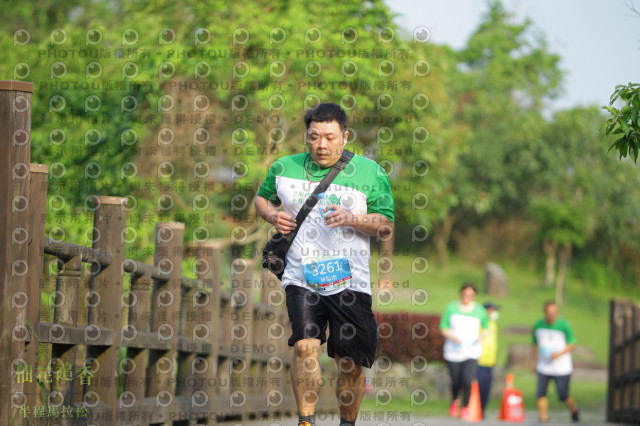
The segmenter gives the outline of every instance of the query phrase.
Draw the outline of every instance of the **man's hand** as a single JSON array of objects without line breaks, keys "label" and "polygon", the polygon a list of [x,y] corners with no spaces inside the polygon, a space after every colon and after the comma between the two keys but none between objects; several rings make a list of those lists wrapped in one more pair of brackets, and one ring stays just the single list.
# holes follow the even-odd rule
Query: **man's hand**
[{"label": "man's hand", "polygon": [[296,224],[295,217],[284,211],[279,211],[277,206],[265,198],[257,195],[254,201],[254,203],[257,213],[264,219],[275,227],[277,231],[284,235],[289,233],[296,228]]},{"label": "man's hand", "polygon": [[476,338],[476,343],[481,344],[482,344],[483,340],[489,335],[489,331],[487,330],[483,330],[479,335],[477,339]]},{"label": "man's hand", "polygon": [[296,228],[296,224],[295,217],[288,213],[283,211],[277,211],[270,216],[268,221],[275,227],[277,231],[284,235],[288,234]]},{"label": "man's hand", "polygon": [[371,213],[363,215],[356,215],[342,209],[337,205],[331,204],[326,207],[326,210],[334,210],[324,216],[325,224],[330,227],[345,226],[352,226],[358,231],[371,236],[386,236],[393,231],[393,222],[383,215],[378,213]]},{"label": "man's hand", "polygon": [[342,226],[353,225],[353,215],[341,209],[338,205],[331,204],[326,207],[325,211],[332,211],[324,216],[324,220],[326,225],[333,228],[338,226]]},{"label": "man's hand", "polygon": [[569,353],[575,348],[575,344],[568,344],[563,350],[559,351],[557,351],[551,354],[551,359],[555,360],[565,354]]},{"label": "man's hand", "polygon": [[440,331],[440,332],[443,337],[452,341],[457,344],[462,344],[462,340],[460,339],[452,333],[451,333],[450,329],[446,328],[445,328]]}]

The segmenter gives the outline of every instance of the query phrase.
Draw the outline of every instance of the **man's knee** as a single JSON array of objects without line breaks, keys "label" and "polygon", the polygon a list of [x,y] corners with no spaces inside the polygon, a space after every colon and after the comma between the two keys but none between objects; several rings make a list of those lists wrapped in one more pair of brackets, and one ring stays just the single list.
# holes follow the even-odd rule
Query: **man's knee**
[{"label": "man's knee", "polygon": [[336,362],[338,370],[341,375],[346,375],[354,377],[357,377],[361,375],[363,371],[363,367],[356,364],[352,359],[348,358],[336,358]]},{"label": "man's knee", "polygon": [[309,358],[313,358],[317,359],[319,354],[320,344],[320,339],[302,339],[294,344],[294,356],[298,358],[302,358],[306,359]]},{"label": "man's knee", "polygon": [[568,392],[564,393],[563,391],[563,393],[559,393],[559,401],[567,404],[571,402],[571,398]]}]

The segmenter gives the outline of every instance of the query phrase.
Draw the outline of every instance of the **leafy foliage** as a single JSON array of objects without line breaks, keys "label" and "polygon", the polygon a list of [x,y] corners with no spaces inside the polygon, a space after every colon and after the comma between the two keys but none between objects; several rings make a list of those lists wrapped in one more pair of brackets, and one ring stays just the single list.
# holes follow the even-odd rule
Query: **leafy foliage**
[{"label": "leafy foliage", "polygon": [[[157,221],[184,221],[191,239],[229,236],[240,244],[254,232],[264,232],[253,214],[251,201],[270,164],[279,156],[303,151],[303,113],[320,100],[342,103],[352,120],[349,148],[378,162],[387,170],[394,186],[399,221],[425,225],[447,213],[449,199],[433,196],[430,208],[415,209],[414,193],[435,194],[446,184],[444,175],[415,172],[453,165],[463,138],[450,125],[453,115],[447,104],[455,76],[442,71],[452,63],[452,53],[425,43],[410,43],[400,37],[387,7],[380,0],[343,2],[339,4],[296,1],[239,3],[182,1],[178,3],[154,0],[142,2],[96,1],[89,6],[68,0],[50,8],[31,1],[15,3],[15,17],[2,23],[0,45],[8,54],[0,69],[5,76],[19,68],[18,78],[35,82],[32,134],[32,161],[51,164],[49,198],[60,203],[47,215],[47,230],[55,236],[86,244],[90,235],[92,195],[118,195],[130,197],[129,224],[137,230],[127,251],[132,258],[148,258],[152,252],[153,224]],[[28,33],[28,42],[11,43],[24,30]]]},{"label": "leafy foliage", "polygon": [[[609,150],[616,149],[619,153],[620,158],[629,156],[637,163],[640,146],[640,84],[629,83],[627,86],[622,85],[616,86],[615,90],[610,99],[609,106],[602,107],[610,112],[612,116],[603,125],[606,135],[616,136],[617,138],[610,147]],[[613,107],[618,99],[625,104],[620,108]]]}]

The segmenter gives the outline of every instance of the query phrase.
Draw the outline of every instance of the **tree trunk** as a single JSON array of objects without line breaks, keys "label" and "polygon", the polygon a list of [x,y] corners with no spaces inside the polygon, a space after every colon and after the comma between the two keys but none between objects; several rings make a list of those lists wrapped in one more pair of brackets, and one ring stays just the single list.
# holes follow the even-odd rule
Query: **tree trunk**
[{"label": "tree trunk", "polygon": [[441,265],[446,266],[448,263],[448,245],[450,240],[453,227],[457,220],[457,215],[451,214],[446,218],[442,224],[440,231],[436,233],[435,238],[435,242],[438,254],[439,260]]},{"label": "tree trunk", "polygon": [[550,287],[554,284],[555,280],[556,252],[557,254],[557,243],[552,242],[548,240],[545,240],[543,246],[544,251],[546,255],[545,270],[545,284]]},{"label": "tree trunk", "polygon": [[560,306],[562,306],[564,302],[565,289],[566,285],[566,279],[569,267],[569,263],[571,258],[572,244],[570,243],[565,243],[559,253],[559,264],[556,285],[556,303]]}]

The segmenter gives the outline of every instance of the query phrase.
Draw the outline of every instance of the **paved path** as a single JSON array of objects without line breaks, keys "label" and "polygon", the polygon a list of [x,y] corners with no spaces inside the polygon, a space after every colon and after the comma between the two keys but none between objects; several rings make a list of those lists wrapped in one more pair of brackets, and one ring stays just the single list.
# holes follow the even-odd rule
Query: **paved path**
[{"label": "paved path", "polygon": [[[356,426],[422,426],[457,425],[462,426],[470,424],[456,419],[437,417],[430,418],[413,416],[409,419],[365,421],[357,421]],[[296,419],[289,418],[280,420],[252,421],[228,422],[222,423],[223,425],[234,426],[297,426]],[[576,424],[570,422],[568,410],[567,412],[555,412],[550,414],[550,422],[545,425],[573,426]],[[604,422],[604,414],[584,413],[580,425],[613,425]],[[486,420],[479,423],[482,426],[503,426],[510,423],[498,421],[498,416],[497,412],[489,412]],[[330,414],[319,418],[316,426],[338,426],[339,422],[338,416]],[[522,425],[537,425],[541,424],[537,420],[537,412],[533,411],[526,413],[526,420],[521,423],[511,423]]]}]

